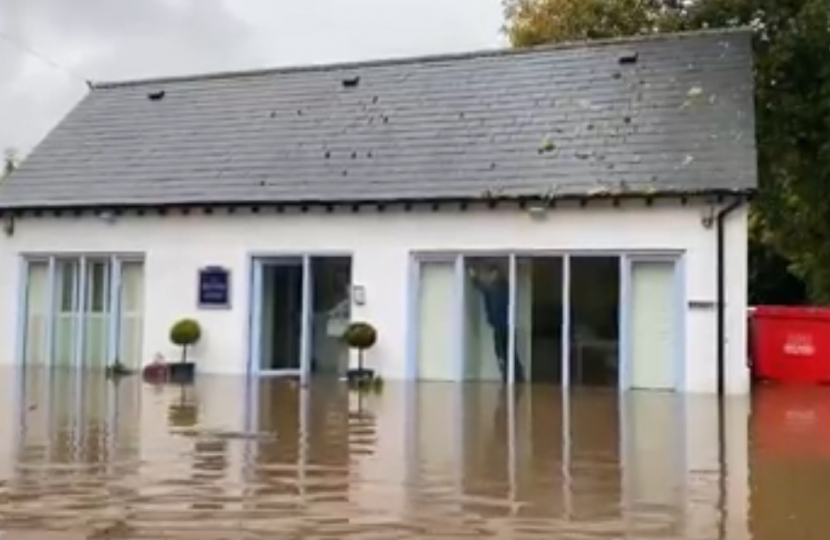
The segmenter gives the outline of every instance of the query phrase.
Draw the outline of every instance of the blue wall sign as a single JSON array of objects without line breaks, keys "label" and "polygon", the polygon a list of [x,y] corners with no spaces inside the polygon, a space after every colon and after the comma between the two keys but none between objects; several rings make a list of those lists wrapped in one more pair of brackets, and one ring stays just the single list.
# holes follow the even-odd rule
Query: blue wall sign
[{"label": "blue wall sign", "polygon": [[199,270],[198,301],[199,307],[216,308],[226,308],[230,307],[230,273],[227,269],[220,267],[207,267]]}]

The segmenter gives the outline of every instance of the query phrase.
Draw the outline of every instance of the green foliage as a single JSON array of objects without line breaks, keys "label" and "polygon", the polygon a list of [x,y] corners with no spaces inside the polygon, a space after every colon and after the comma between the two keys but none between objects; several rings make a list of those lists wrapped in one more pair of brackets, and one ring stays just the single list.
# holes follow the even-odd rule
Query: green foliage
[{"label": "green foliage", "polygon": [[751,238],[749,246],[749,280],[752,285],[749,292],[749,305],[802,305],[806,303],[807,293],[805,285],[791,270],[792,264],[769,246]]},{"label": "green foliage", "polygon": [[524,47],[556,42],[598,39],[645,34],[676,29],[677,25],[674,21],[679,18],[680,7],[671,2],[660,0],[505,0],[506,30],[513,46]]},{"label": "green foliage", "polygon": [[173,344],[183,347],[191,346],[197,343],[201,336],[201,329],[199,323],[192,319],[182,319],[174,324],[170,331],[170,339]]},{"label": "green foliage", "polygon": [[[754,30],[756,123],[759,158],[759,195],[753,205],[753,239],[756,247],[776,252],[791,262],[787,270],[806,282],[810,298],[815,303],[830,304],[830,145],[830,9],[827,0],[697,0],[693,2],[678,0],[505,0],[506,32],[513,44],[520,47],[552,42],[646,34],[660,31],[693,30],[709,28],[749,27]],[[756,258],[755,262],[766,264],[773,260],[768,257]],[[751,283],[752,289],[767,284]],[[764,272],[753,272],[756,279]]]},{"label": "green foliage", "polygon": [[353,322],[348,326],[343,335],[343,340],[347,343],[349,347],[362,351],[371,348],[376,343],[377,337],[377,333],[375,329],[371,324],[363,322]]}]

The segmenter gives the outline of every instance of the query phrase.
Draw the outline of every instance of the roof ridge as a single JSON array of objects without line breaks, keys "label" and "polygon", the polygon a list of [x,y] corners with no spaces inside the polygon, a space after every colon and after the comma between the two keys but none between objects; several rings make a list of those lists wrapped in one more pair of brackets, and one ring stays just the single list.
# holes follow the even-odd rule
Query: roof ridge
[{"label": "roof ridge", "polygon": [[92,90],[151,85],[170,83],[235,78],[254,77],[275,74],[306,72],[318,72],[352,70],[366,68],[484,58],[531,54],[549,51],[577,49],[591,49],[631,43],[644,43],[658,41],[670,41],[709,36],[739,34],[753,32],[749,27],[734,27],[736,28],[709,29],[690,31],[646,34],[640,35],[592,40],[572,41],[528,47],[487,49],[465,52],[437,54],[369,60],[242,70],[235,70],[185,75],[164,76],[130,80],[93,82],[90,86]]}]

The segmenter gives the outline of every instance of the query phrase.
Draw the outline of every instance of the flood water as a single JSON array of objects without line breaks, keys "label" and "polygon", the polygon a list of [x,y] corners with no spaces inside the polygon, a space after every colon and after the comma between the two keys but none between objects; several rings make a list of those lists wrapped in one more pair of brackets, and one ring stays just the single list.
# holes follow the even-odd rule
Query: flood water
[{"label": "flood water", "polygon": [[287,381],[200,376],[194,388],[154,387],[130,377],[115,384],[96,374],[30,372],[22,384],[20,372],[0,371],[0,539],[206,539],[289,538],[426,539],[433,538],[686,539],[824,540],[830,531],[830,389],[761,389],[751,398],[729,398],[720,412],[716,398],[638,392],[619,398],[614,391],[572,390],[567,397],[552,387],[524,387],[509,391],[491,384],[387,384],[381,393],[360,398],[334,382],[315,382],[306,391]]}]

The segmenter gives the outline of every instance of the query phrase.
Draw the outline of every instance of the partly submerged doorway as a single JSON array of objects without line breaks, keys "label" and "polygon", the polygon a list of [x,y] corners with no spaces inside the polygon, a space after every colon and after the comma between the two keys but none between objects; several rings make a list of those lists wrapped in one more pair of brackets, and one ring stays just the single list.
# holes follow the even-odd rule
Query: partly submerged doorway
[{"label": "partly submerged doorway", "polygon": [[253,268],[251,330],[251,373],[263,375],[306,377],[311,374],[334,377],[343,377],[348,369],[348,349],[340,338],[350,318],[351,256],[316,256],[302,255],[290,257],[262,257],[254,259]]}]

